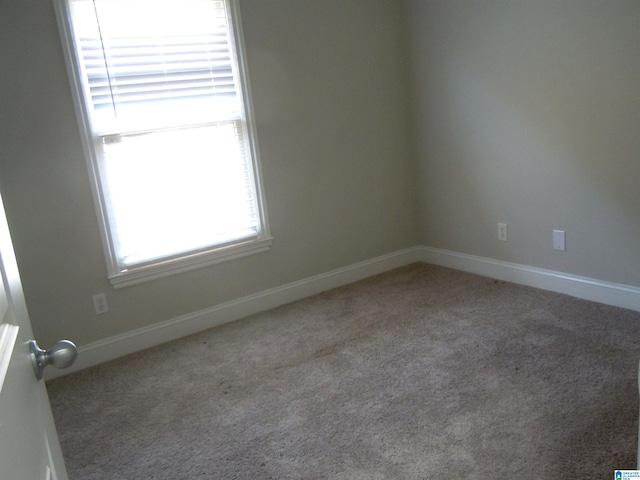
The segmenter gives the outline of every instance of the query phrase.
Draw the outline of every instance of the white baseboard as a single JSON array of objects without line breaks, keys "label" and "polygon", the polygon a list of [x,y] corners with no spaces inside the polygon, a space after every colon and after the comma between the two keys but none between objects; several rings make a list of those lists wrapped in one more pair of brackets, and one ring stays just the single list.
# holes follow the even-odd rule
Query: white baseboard
[{"label": "white baseboard", "polygon": [[552,291],[619,307],[640,311],[640,288],[618,284],[471,255],[422,246],[399,251],[281,286],[142,328],[79,347],[78,359],[72,367],[64,370],[46,369],[45,374],[46,379],[51,379],[74,372],[148,348],[310,296],[415,262],[424,262],[510,282]]},{"label": "white baseboard", "polygon": [[510,282],[565,294],[583,299],[633,310],[640,311],[640,288],[627,285],[619,284],[548,270],[466,254],[428,247],[420,247],[420,261]]},{"label": "white baseboard", "polygon": [[383,272],[419,261],[420,247],[414,247],[382,256],[267,290],[172,319],[101,340],[79,347],[77,360],[72,366],[64,370],[47,369],[44,376],[47,380],[71,373],[142,350],[223,324],[341,286],[358,281]]}]

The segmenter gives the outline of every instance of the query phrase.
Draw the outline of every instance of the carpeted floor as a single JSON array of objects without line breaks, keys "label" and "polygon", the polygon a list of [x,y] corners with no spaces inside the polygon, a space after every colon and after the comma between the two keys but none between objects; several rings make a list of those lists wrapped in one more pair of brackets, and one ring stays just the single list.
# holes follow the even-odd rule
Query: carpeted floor
[{"label": "carpeted floor", "polygon": [[424,264],[415,264],[49,382],[48,389],[71,480],[110,479],[351,479],[590,479],[613,478],[614,469],[635,469],[638,423],[637,363],[640,358],[640,313],[607,306]]}]

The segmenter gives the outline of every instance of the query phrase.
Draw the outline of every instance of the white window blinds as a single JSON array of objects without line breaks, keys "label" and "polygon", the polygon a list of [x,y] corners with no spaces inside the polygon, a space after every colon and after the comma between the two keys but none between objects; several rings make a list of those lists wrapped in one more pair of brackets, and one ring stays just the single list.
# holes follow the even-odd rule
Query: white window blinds
[{"label": "white window blinds", "polygon": [[226,0],[67,0],[68,9],[90,132],[106,231],[113,264],[112,275],[189,255],[227,248],[261,238],[264,229],[243,95],[238,59]]},{"label": "white window blinds", "polygon": [[83,67],[94,132],[102,135],[240,118],[241,102],[225,1],[206,0],[71,0],[73,21],[78,51]]}]

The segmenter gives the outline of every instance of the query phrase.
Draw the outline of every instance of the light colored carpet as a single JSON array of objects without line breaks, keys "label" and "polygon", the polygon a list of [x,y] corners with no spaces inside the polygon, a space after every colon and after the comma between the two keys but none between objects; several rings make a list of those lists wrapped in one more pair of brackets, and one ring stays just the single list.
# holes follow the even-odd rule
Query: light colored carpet
[{"label": "light colored carpet", "polygon": [[612,478],[614,469],[635,469],[638,420],[637,366],[640,355],[640,313],[607,306],[424,264],[415,264],[50,382],[48,388],[71,479],[425,479],[448,478],[589,479]]}]

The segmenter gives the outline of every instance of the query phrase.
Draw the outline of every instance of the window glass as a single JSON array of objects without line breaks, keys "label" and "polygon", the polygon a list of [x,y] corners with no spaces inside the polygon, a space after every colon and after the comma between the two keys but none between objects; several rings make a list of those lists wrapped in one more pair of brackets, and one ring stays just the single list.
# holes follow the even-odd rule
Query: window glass
[{"label": "window glass", "polygon": [[69,49],[70,66],[75,80],[78,105],[95,184],[111,278],[116,281],[131,272],[152,272],[156,264],[166,274],[168,262],[183,270],[181,259],[188,258],[190,266],[234,257],[234,247],[243,254],[264,250],[271,241],[261,192],[255,135],[250,119],[246,73],[242,64],[237,5],[233,1],[207,0],[60,0],[64,28],[63,37]]}]

